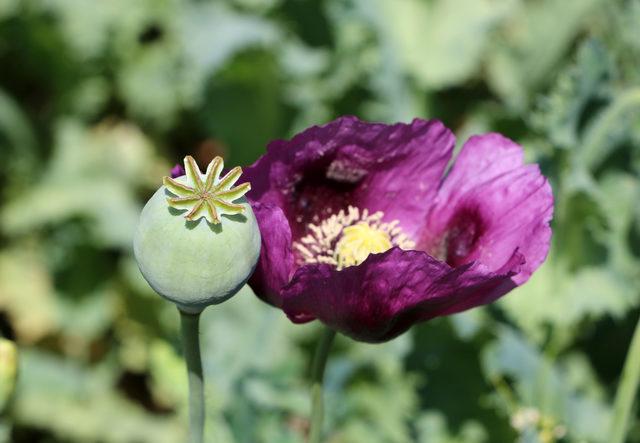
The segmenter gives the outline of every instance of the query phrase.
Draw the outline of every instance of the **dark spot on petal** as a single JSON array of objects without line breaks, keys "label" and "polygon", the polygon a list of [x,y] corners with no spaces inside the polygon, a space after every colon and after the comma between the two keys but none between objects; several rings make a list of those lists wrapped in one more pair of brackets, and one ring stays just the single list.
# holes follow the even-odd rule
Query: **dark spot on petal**
[{"label": "dark spot on petal", "polygon": [[296,213],[302,216],[305,223],[312,220],[314,215],[321,215],[328,212],[336,212],[347,207],[349,202],[349,197],[356,186],[352,184],[314,177],[305,177],[305,179],[296,185],[292,198]]},{"label": "dark spot on petal", "polygon": [[481,215],[477,209],[465,208],[456,213],[456,214],[450,221],[439,249],[440,255],[449,265],[455,267],[466,263],[466,259],[475,248],[479,239],[485,231],[485,226]]},{"label": "dark spot on petal", "polygon": [[340,179],[334,175],[336,173],[335,164],[328,158],[309,167],[302,173],[302,177],[294,186],[289,196],[290,202],[290,219],[296,221],[297,225],[294,229],[294,238],[304,234],[306,227],[309,223],[317,224],[332,214],[346,208],[351,204],[353,192],[357,189],[364,174],[351,175],[349,180],[344,180],[344,174],[340,174]]}]

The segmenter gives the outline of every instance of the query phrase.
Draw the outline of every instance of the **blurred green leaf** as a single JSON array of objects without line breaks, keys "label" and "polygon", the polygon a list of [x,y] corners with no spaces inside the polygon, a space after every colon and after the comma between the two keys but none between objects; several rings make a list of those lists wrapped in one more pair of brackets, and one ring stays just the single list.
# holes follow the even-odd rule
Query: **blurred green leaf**
[{"label": "blurred green leaf", "polygon": [[[557,334],[560,344],[566,345],[566,340],[575,338],[579,325],[586,319],[597,319],[604,315],[610,315],[619,318],[638,302],[638,295],[632,282],[614,270],[595,267],[582,269],[573,275],[560,263],[551,256],[547,261],[533,276],[530,283],[519,288],[499,302],[509,317],[533,339],[540,344],[547,336],[547,327],[551,325],[553,334]],[[520,315],[525,311],[528,315]]]},{"label": "blurred green leaf", "polygon": [[25,186],[33,179],[34,172],[32,170],[36,165],[37,151],[37,142],[33,127],[24,112],[16,102],[0,88],[0,161],[4,166],[0,173],[0,179],[5,178],[8,184],[7,188],[2,190],[0,194],[8,195]]},{"label": "blurred green leaf", "polygon": [[[490,379],[498,380],[506,377],[514,381],[516,399],[521,406],[536,408],[540,413],[554,418],[556,422],[566,427],[570,436],[574,438],[597,442],[606,442],[611,410],[597,397],[576,389],[567,382],[567,373],[555,362],[540,354],[538,350],[528,343],[516,332],[507,328],[503,328],[498,331],[498,337],[494,344],[485,348],[483,355],[483,363],[486,376]],[[598,382],[594,379],[591,383]]]},{"label": "blurred green leaf", "polygon": [[600,114],[595,117],[593,124],[589,126],[585,132],[585,137],[579,155],[587,167],[595,169],[627,135],[627,138],[631,121],[636,122],[640,120],[640,87],[631,89],[620,91],[611,104]]},{"label": "blurred green leaf", "polygon": [[57,328],[58,322],[53,283],[40,250],[32,244],[24,244],[19,247],[3,250],[0,254],[0,309],[8,313],[19,339],[27,343],[31,343],[40,339]]},{"label": "blurred green leaf", "polygon": [[149,414],[114,390],[113,366],[105,365],[92,370],[50,354],[29,350],[21,354],[21,376],[18,383],[15,407],[15,412],[18,423],[49,429],[60,439],[71,439],[77,441],[91,441],[97,438],[107,443],[150,442],[170,442],[183,441],[185,437],[183,424],[174,418]]},{"label": "blurred green leaf", "polygon": [[587,106],[594,101],[606,101],[610,99],[612,93],[610,84],[613,74],[612,60],[605,47],[597,41],[592,40],[584,43],[579,47],[576,63],[559,75],[549,95],[541,99],[537,113],[532,117],[533,123],[547,134],[550,142],[559,147],[566,148],[580,149],[579,144],[581,137],[579,125],[582,121],[587,111]]},{"label": "blurred green leaf", "polygon": [[[569,0],[565,1],[545,0],[539,1],[519,2],[517,11],[503,24],[500,34],[487,61],[487,78],[490,85],[503,101],[513,108],[523,110],[534,92],[537,92],[569,48],[572,41],[584,25],[585,19],[603,0]],[[557,21],[562,16],[562,25]]]},{"label": "blurred green leaf", "polygon": [[5,18],[10,17],[15,14],[18,9],[19,4],[19,0],[2,0],[0,3],[0,20]]},{"label": "blurred green leaf", "polygon": [[496,2],[488,0],[463,0],[426,2],[419,0],[403,0],[392,2],[380,2],[383,13],[387,18],[389,31],[397,41],[399,53],[407,66],[407,70],[426,88],[441,88],[459,84],[468,80],[477,73],[492,30],[515,6],[516,1]]},{"label": "blurred green leaf", "polygon": [[134,199],[132,186],[139,186],[147,181],[149,176],[154,173],[158,161],[153,157],[150,144],[137,129],[128,125],[102,125],[91,131],[86,131],[75,122],[65,120],[59,127],[57,148],[47,172],[37,185],[15,197],[0,211],[0,227],[6,234],[19,235],[51,224],[60,223],[75,217],[87,217],[91,231],[96,240],[104,244],[130,247],[133,232],[140,209],[139,203]]},{"label": "blurred green leaf", "polygon": [[440,413],[433,411],[428,411],[419,417],[417,424],[418,432],[419,436],[417,441],[421,443],[483,443],[489,441],[487,433],[478,423],[472,422],[465,423],[465,424],[458,435],[452,435],[448,428],[445,417]]}]

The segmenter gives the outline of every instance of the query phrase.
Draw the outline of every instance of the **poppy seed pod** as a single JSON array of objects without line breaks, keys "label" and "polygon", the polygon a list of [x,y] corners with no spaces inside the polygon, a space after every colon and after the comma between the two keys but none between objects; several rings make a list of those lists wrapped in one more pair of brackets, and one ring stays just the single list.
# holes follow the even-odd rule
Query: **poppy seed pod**
[{"label": "poppy seed pod", "polygon": [[185,175],[175,178],[165,177],[163,183],[143,209],[134,239],[134,254],[142,274],[153,289],[163,297],[175,303],[183,311],[189,313],[199,313],[208,305],[221,303],[237,293],[253,272],[260,254],[261,237],[252,209],[243,196],[251,187],[248,183],[233,187],[243,171],[237,166],[222,177],[223,161],[219,156],[210,163],[205,174],[201,173],[193,158],[188,156],[185,160]]}]

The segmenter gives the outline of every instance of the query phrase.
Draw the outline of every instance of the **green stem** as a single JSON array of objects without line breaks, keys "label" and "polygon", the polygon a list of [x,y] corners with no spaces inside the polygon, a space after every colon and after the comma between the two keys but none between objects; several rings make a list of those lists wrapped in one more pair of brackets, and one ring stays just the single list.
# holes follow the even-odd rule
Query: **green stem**
[{"label": "green stem", "polygon": [[200,352],[199,333],[199,325],[200,313],[194,314],[186,313],[180,310],[181,330],[185,359],[188,373],[189,395],[189,411],[190,443],[202,443],[204,430],[204,412],[205,408],[204,399],[204,390],[202,364]]},{"label": "green stem", "polygon": [[312,365],[311,379],[312,383],[312,404],[310,424],[310,431],[308,443],[319,443],[321,438],[324,413],[323,388],[323,384],[325,368],[331,346],[335,337],[336,331],[326,327],[316,349]]},{"label": "green stem", "polygon": [[614,414],[612,422],[611,435],[610,443],[623,443],[629,428],[628,422],[640,379],[640,318],[639,320],[630,345],[627,354],[621,379],[619,383],[614,404]]}]

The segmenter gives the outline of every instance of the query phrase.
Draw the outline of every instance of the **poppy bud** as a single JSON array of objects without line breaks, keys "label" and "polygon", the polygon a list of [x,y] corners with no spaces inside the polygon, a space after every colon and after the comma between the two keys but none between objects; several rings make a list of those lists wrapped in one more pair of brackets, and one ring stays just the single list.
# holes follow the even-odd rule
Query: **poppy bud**
[{"label": "poppy bud", "polygon": [[242,173],[241,168],[235,167],[220,179],[224,161],[218,156],[209,165],[205,174],[201,173],[193,158],[188,156],[184,160],[186,174],[175,178],[165,177],[161,186],[143,208],[134,240],[134,253],[142,274],[153,289],[165,298],[177,304],[182,311],[189,313],[199,313],[208,305],[220,303],[237,293],[253,272],[260,253],[261,237],[252,209],[243,196],[251,187],[247,182],[232,188]]}]

